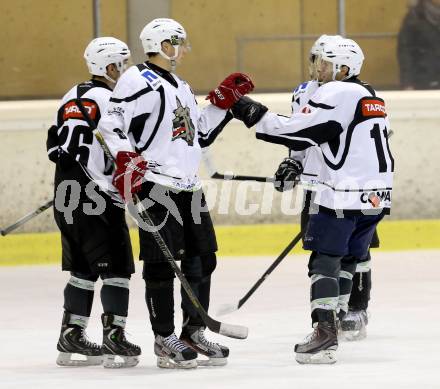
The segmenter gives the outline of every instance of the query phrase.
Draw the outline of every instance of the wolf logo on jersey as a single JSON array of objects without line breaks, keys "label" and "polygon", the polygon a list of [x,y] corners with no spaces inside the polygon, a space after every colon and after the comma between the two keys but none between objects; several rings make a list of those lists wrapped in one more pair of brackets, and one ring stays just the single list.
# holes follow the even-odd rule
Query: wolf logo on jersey
[{"label": "wolf logo on jersey", "polygon": [[195,128],[190,116],[190,111],[189,107],[183,107],[178,97],[176,97],[177,108],[173,112],[175,116],[173,120],[173,129],[172,140],[182,139],[186,141],[189,146],[194,146]]}]

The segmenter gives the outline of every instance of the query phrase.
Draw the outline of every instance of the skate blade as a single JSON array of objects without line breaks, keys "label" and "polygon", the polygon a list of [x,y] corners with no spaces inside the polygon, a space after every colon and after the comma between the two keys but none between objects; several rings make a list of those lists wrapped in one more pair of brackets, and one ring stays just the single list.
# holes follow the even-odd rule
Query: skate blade
[{"label": "skate blade", "polygon": [[[70,353],[60,352],[56,361],[57,365],[62,366],[73,366],[71,367],[80,366],[92,366],[101,365],[103,362],[103,355],[97,356],[87,356],[80,354],[76,354]],[[71,359],[76,355],[87,358],[85,359]]]},{"label": "skate blade", "polygon": [[114,369],[121,368],[128,368],[136,366],[139,362],[139,360],[138,356],[125,356],[109,354],[105,354],[103,364],[104,368]]},{"label": "skate blade", "polygon": [[197,365],[205,367],[206,366],[223,366],[227,365],[227,358],[210,358],[208,359],[198,359],[197,361]]},{"label": "skate blade", "polygon": [[174,361],[168,357],[159,357],[158,355],[157,360],[157,365],[159,368],[174,369],[188,369],[197,368],[198,364],[196,359],[178,362]]},{"label": "skate blade", "polygon": [[333,364],[337,362],[336,354],[336,350],[322,350],[317,353],[313,354],[303,353],[296,353],[296,361],[301,364]]}]

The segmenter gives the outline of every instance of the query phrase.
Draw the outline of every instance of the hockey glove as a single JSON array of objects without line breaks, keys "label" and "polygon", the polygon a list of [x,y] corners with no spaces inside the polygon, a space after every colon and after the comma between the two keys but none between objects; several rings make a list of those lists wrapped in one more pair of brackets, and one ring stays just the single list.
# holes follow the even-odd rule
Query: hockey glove
[{"label": "hockey glove", "polygon": [[275,173],[275,179],[274,186],[277,191],[281,192],[295,188],[297,177],[302,174],[303,170],[302,164],[298,161],[287,156],[281,163]]},{"label": "hockey glove", "polygon": [[268,108],[262,104],[253,100],[245,95],[237,101],[232,107],[232,111],[234,118],[243,121],[246,126],[250,128],[259,122],[262,117],[268,110]]},{"label": "hockey glove", "polygon": [[254,85],[250,77],[243,73],[233,73],[223,80],[219,86],[215,89],[210,91],[206,99],[207,100],[209,99],[212,104],[222,109],[230,109],[235,102],[236,102],[244,95],[251,92],[254,88]]},{"label": "hockey glove", "polygon": [[124,200],[130,199],[131,195],[138,192],[141,187],[142,179],[147,171],[148,165],[142,156],[134,152],[122,151],[117,153],[116,162],[116,170],[113,179],[113,184],[121,195]]}]

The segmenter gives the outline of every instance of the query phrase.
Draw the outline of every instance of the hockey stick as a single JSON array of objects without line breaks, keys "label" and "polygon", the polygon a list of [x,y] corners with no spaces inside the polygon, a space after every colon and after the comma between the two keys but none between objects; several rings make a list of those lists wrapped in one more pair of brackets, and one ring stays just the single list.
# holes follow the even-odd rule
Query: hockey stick
[{"label": "hockey stick", "polygon": [[268,182],[273,182],[275,181],[274,177],[251,176],[245,175],[226,174],[220,173],[216,169],[211,157],[209,150],[205,148],[202,152],[203,154],[203,160],[205,164],[206,169],[210,178],[214,179],[233,180],[247,181]]},{"label": "hockey stick", "polygon": [[224,174],[216,172],[212,174],[210,178],[216,179],[229,180],[249,181],[264,182],[270,182],[272,183],[276,180],[272,177],[252,176],[243,175],[227,174]]},{"label": "hockey stick", "polygon": [[[133,198],[133,203],[138,211],[141,218],[151,228],[151,232],[156,242],[159,246],[163,254],[179,279],[190,300],[203,321],[210,330],[214,332],[231,338],[244,339],[248,337],[248,328],[244,326],[224,323],[218,321],[210,317],[207,312],[203,308],[177,263],[159,232],[154,228],[154,224],[149,214],[142,204],[138,196],[134,193]],[[91,128],[93,129],[94,134],[104,151],[107,157],[115,164],[115,160],[108,147],[102,135],[97,129],[95,124],[84,107],[80,99],[75,99],[78,107]]]},{"label": "hockey stick", "polygon": [[[300,231],[276,259],[251,288],[237,303],[233,304],[224,304],[217,312],[218,315],[223,315],[237,310],[241,308],[244,304],[258,288],[263,282],[288,254],[292,250],[302,237],[302,232]],[[226,175],[222,175],[216,172],[216,171],[208,153],[204,151],[204,160],[210,170],[214,172],[211,176],[211,178],[231,179]],[[394,133],[392,129],[388,133],[388,138],[390,138]],[[234,177],[243,177],[247,178],[252,179],[252,176],[238,176],[238,175]]]},{"label": "hockey stick", "polygon": [[257,281],[243,297],[237,303],[233,304],[224,304],[217,312],[218,315],[223,315],[240,309],[264,281],[281,262],[289,253],[302,238],[302,232],[300,231],[276,259]]},{"label": "hockey stick", "polygon": [[1,236],[5,236],[36,216],[43,212],[49,208],[54,204],[53,200],[51,200],[46,202],[46,203],[42,205],[34,211],[28,214],[21,218],[13,224],[0,231]]},{"label": "hockey stick", "polygon": [[[238,175],[231,173],[219,173],[215,166],[210,154],[209,150],[206,148],[202,150],[203,160],[205,164],[206,169],[210,178],[215,179],[229,180],[248,181],[265,182],[274,183],[276,178],[272,177],[254,176],[246,175]],[[395,132],[393,130],[388,130],[388,138],[391,138]],[[299,179],[296,183],[302,183]]]}]

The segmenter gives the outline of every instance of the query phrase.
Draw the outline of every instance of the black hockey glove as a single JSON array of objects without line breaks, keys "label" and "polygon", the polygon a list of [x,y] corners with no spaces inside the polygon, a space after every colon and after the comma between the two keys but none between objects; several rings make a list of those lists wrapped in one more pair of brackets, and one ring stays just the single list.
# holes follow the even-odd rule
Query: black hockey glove
[{"label": "black hockey glove", "polygon": [[243,96],[231,107],[234,118],[243,121],[246,126],[250,128],[256,124],[268,110],[268,108],[260,103],[253,100],[247,96]]},{"label": "black hockey glove", "polygon": [[281,163],[275,173],[275,179],[274,186],[277,191],[281,192],[295,188],[297,177],[302,174],[303,170],[302,164],[298,161],[287,156]]}]

